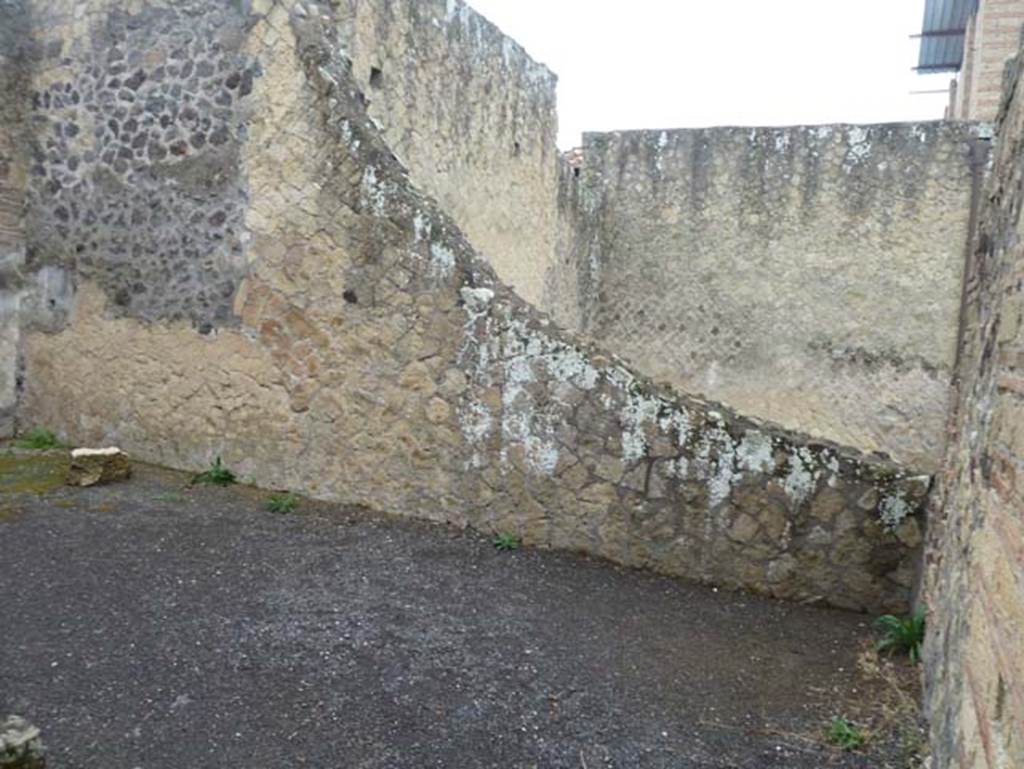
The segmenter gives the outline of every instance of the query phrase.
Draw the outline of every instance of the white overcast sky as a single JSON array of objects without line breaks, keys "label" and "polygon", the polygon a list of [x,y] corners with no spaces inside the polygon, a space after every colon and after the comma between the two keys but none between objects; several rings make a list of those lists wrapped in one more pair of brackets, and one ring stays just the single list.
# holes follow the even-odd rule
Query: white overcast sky
[{"label": "white overcast sky", "polygon": [[469,0],[470,4],[522,44],[533,57],[549,66],[559,77],[560,146],[566,148],[577,145],[581,131],[726,125],[777,125],[840,122],[882,122],[942,118],[946,95],[911,95],[911,91],[947,88],[951,74],[920,76],[913,72],[919,44],[909,36],[920,31],[925,0]]}]

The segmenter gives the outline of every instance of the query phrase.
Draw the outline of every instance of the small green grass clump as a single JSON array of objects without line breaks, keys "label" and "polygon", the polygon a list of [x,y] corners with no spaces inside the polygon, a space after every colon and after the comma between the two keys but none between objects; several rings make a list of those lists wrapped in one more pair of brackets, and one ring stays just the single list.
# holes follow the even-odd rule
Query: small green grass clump
[{"label": "small green grass clump", "polygon": [[496,535],[492,542],[493,546],[500,551],[511,551],[518,550],[521,546],[521,540],[516,534],[508,532],[501,532]]},{"label": "small green grass clump", "polygon": [[291,493],[278,493],[269,497],[266,503],[266,507],[268,511],[276,514],[288,514],[294,512],[299,500],[297,496]]},{"label": "small green grass clump", "polygon": [[856,725],[844,717],[838,716],[833,718],[828,731],[828,737],[831,743],[845,751],[855,750],[863,746],[866,741],[866,736]]},{"label": "small green grass clump", "polygon": [[914,664],[920,661],[925,631],[925,615],[923,611],[919,611],[908,617],[899,617],[892,615],[885,615],[878,618],[874,624],[882,631],[883,636],[876,646],[879,651],[906,653]]},{"label": "small green grass clump", "polygon": [[61,447],[62,445],[55,434],[51,431],[41,426],[36,426],[15,441],[15,446],[19,448],[35,450],[47,450]]},{"label": "small green grass clump", "polygon": [[192,480],[192,484],[204,484],[220,486],[227,486],[237,483],[237,478],[235,473],[223,465],[219,455],[207,471],[197,474]]}]

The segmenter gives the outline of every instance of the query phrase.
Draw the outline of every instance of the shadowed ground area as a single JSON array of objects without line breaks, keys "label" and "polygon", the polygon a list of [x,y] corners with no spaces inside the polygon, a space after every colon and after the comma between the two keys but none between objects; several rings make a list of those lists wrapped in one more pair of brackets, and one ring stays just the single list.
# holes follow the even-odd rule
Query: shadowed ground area
[{"label": "shadowed ground area", "polygon": [[724,768],[881,766],[876,756],[840,752],[824,743],[823,731],[831,717],[879,700],[879,691],[857,671],[857,658],[869,636],[868,617],[783,603],[681,583],[569,554],[527,551],[499,552],[477,534],[306,501],[293,514],[276,515],[263,509],[267,494],[250,488],[188,487],[188,476],[140,466],[129,483],[94,489],[0,490],[0,590],[2,601],[0,712],[19,712],[42,728],[53,769],[68,767],[460,767],[621,767]]}]

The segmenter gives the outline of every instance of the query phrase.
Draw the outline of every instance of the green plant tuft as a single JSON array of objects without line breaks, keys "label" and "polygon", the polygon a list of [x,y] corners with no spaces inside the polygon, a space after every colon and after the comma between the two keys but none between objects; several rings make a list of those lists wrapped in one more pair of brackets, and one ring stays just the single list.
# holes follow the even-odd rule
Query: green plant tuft
[{"label": "green plant tuft", "polygon": [[883,634],[876,647],[880,651],[906,653],[914,664],[920,661],[922,647],[925,631],[925,613],[921,610],[910,616],[901,618],[893,615],[885,615],[878,618],[875,623]]},{"label": "green plant tuft", "polygon": [[827,733],[829,739],[833,744],[846,751],[856,750],[864,745],[866,741],[866,736],[856,725],[844,717],[838,716],[833,718]]},{"label": "green plant tuft", "polygon": [[266,507],[268,511],[278,514],[288,514],[294,511],[299,501],[297,496],[291,493],[279,493],[269,497],[266,503]]},{"label": "green plant tuft", "polygon": [[15,441],[15,446],[26,449],[39,450],[45,450],[62,447],[62,445],[55,434],[51,431],[41,426],[36,426]]},{"label": "green plant tuft", "polygon": [[234,473],[223,465],[219,455],[207,471],[197,474],[192,480],[192,484],[206,484],[220,486],[228,486],[236,483],[237,479]]},{"label": "green plant tuft", "polygon": [[511,551],[518,550],[521,546],[521,540],[516,534],[508,532],[501,532],[496,535],[492,542],[493,546],[500,551]]}]

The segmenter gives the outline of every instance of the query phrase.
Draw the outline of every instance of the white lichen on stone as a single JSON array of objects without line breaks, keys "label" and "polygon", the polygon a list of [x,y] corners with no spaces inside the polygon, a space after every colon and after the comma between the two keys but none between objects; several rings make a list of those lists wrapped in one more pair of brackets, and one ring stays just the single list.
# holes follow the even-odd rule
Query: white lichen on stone
[{"label": "white lichen on stone", "polygon": [[430,265],[430,274],[437,277],[448,277],[451,273],[454,267],[456,259],[453,251],[437,241],[430,244],[430,252],[431,256]]},{"label": "white lichen on stone", "polygon": [[659,419],[659,426],[663,432],[669,433],[675,432],[677,445],[680,449],[685,448],[688,442],[691,425],[691,419],[689,413],[682,406],[675,405],[666,411]]},{"label": "white lichen on stone", "polygon": [[421,212],[417,212],[413,219],[413,223],[415,238],[416,242],[422,242],[430,239],[432,231],[432,224],[428,218]]},{"label": "white lichen on stone", "polygon": [[698,442],[694,465],[697,477],[706,481],[708,490],[709,510],[713,510],[728,498],[735,482],[740,476],[736,469],[736,443],[728,432],[720,427],[715,427],[707,430],[702,434]]},{"label": "white lichen on stone", "polygon": [[557,381],[571,384],[580,389],[589,391],[596,387],[599,377],[598,371],[579,350],[567,346],[550,356],[547,364],[548,369]]},{"label": "white lichen on stone", "polygon": [[667,463],[665,473],[667,476],[676,478],[680,480],[684,480],[688,478],[690,464],[688,458],[681,456]]},{"label": "white lichen on stone", "polygon": [[540,361],[550,339],[531,335],[524,323],[512,322],[504,334],[504,386],[502,390],[502,441],[501,456],[503,465],[507,464],[509,448],[516,444],[523,446],[527,463],[531,469],[544,475],[553,475],[559,456],[558,445],[553,436],[559,422],[551,411],[537,408],[537,403],[528,388],[536,379],[534,365]]},{"label": "white lichen on stone", "polygon": [[806,447],[794,448],[789,457],[790,470],[783,482],[783,487],[790,498],[799,504],[808,498],[814,491],[821,472],[814,469],[815,461],[813,453]]},{"label": "white lichen on stone", "polygon": [[747,430],[737,448],[736,452],[738,467],[755,472],[765,472],[774,467],[775,462],[771,437],[759,430]]},{"label": "white lichen on stone", "polygon": [[870,156],[872,149],[872,145],[870,141],[868,129],[860,126],[851,126],[847,136],[848,149],[843,164],[843,169],[847,172]]},{"label": "white lichen on stone", "polygon": [[628,393],[627,402],[620,412],[620,418],[622,426],[621,445],[623,463],[629,463],[639,461],[646,453],[648,446],[645,430],[645,425],[654,423],[658,415],[661,405],[660,399],[653,398],[642,394]]},{"label": "white lichen on stone", "polygon": [[475,288],[463,287],[460,291],[466,310],[470,317],[470,321],[474,320],[478,317],[487,313],[491,302],[494,298],[494,294],[493,290],[483,287]]},{"label": "white lichen on stone", "polygon": [[374,166],[367,166],[363,173],[361,187],[363,202],[375,215],[380,216],[383,214],[386,204],[386,194],[382,184],[378,179]]},{"label": "white lichen on stone", "polygon": [[828,486],[833,488],[837,486],[840,466],[837,456],[830,451],[825,454],[824,466],[828,470],[830,474],[827,480]]},{"label": "white lichen on stone", "polygon": [[471,398],[466,401],[458,411],[458,420],[461,432],[471,450],[470,467],[479,468],[485,464],[483,457],[483,446],[492,432],[494,424],[494,417],[483,403]]},{"label": "white lichen on stone", "polygon": [[910,505],[906,500],[902,492],[898,492],[894,494],[884,497],[879,506],[879,515],[883,524],[888,531],[894,531],[913,511]]}]

